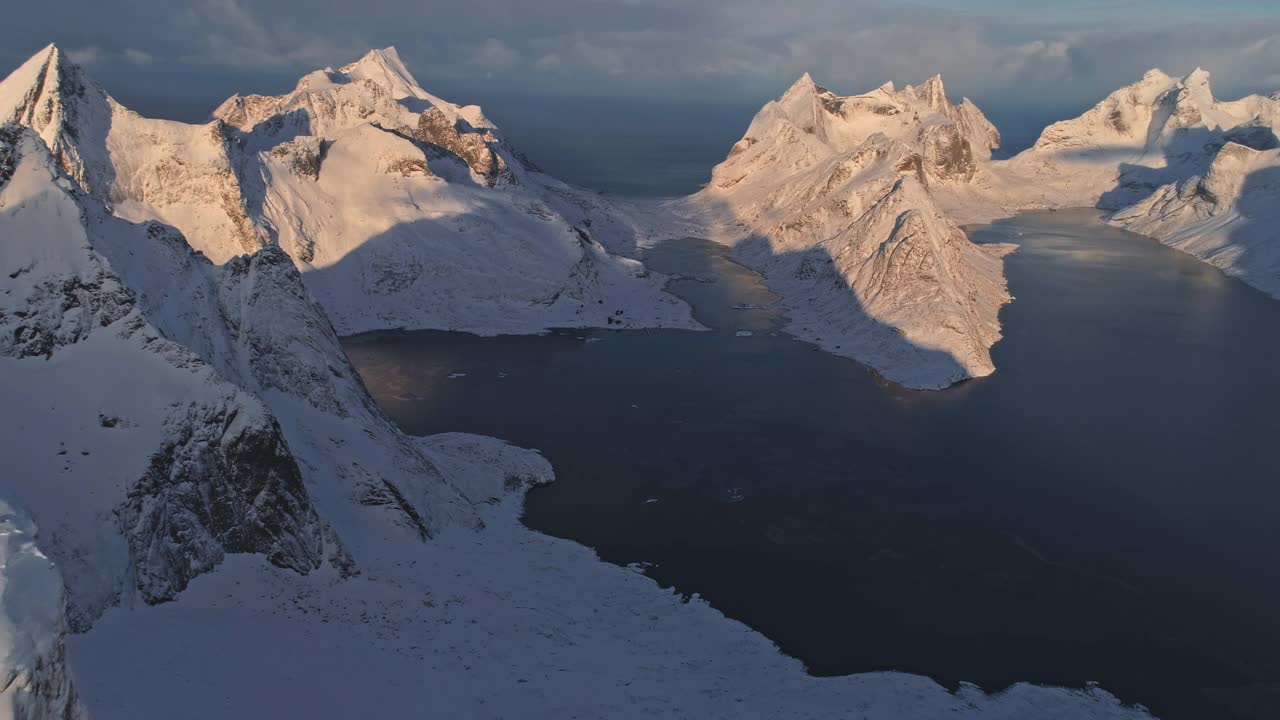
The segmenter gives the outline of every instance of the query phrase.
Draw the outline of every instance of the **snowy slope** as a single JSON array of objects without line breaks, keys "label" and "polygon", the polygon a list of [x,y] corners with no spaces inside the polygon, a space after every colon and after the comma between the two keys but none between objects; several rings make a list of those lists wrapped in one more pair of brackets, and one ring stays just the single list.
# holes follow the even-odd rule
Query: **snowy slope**
[{"label": "snowy slope", "polygon": [[1110,220],[1113,224],[1156,238],[1169,245],[1204,260],[1280,299],[1280,150],[1258,150],[1229,141],[1218,151],[1207,172],[1160,188],[1149,198],[1113,215]]},{"label": "snowy slope", "polygon": [[[181,234],[157,224],[135,225],[114,217],[60,172],[38,137],[8,125],[5,148],[12,175],[0,196],[0,237],[5,237],[1,353],[10,357],[3,380],[5,407],[19,408],[11,455],[19,471],[4,493],[56,536],[47,550],[75,572],[68,572],[73,621],[82,628],[113,603],[131,599],[130,579],[146,603],[172,599],[194,575],[216,566],[226,552],[261,551],[283,566],[307,572],[327,560],[344,573],[390,538],[426,539],[448,523],[477,524],[473,506],[375,406],[347,359],[322,308],[312,301],[290,259],[274,246],[215,266],[187,245]],[[57,464],[63,467],[55,483],[47,475]],[[332,531],[334,522],[346,529],[344,538]],[[88,482],[89,495],[72,491]]]},{"label": "snowy slope", "polygon": [[193,247],[217,263],[266,246],[281,246],[303,271],[305,281],[341,333],[400,327],[453,329],[484,333],[538,331],[552,326],[697,327],[683,303],[662,291],[662,277],[651,276],[640,263],[611,253],[634,248],[633,230],[604,201],[545,176],[521,160],[477,107],[452,105],[420,89],[393,49],[376,50],[337,71],[329,68],[304,75],[293,92],[280,97],[234,96],[217,109],[213,123],[194,125],[144,118],[118,104],[51,45],[0,83],[0,121],[11,119],[37,129],[68,173],[121,217],[137,221],[156,220],[176,227]]},{"label": "snowy slope", "polygon": [[0,303],[0,404],[8,417],[2,442],[7,472],[0,496],[31,514],[43,531],[42,548],[61,566],[68,594],[70,624],[83,630],[109,605],[135,600],[158,602],[174,598],[194,577],[217,566],[227,553],[258,552],[282,567],[305,573],[321,565],[322,529],[276,419],[257,399],[230,383],[187,348],[166,338],[150,323],[135,291],[125,285],[99,248],[110,246],[145,246],[159,226],[139,226],[112,217],[61,173],[41,140],[30,131],[11,124],[0,129]]},{"label": "snowy slope", "polygon": [[[1021,685],[991,696],[969,685],[954,695],[926,678],[898,673],[871,673],[839,678],[814,678],[762,636],[725,617],[699,599],[686,600],[631,569],[604,564],[587,548],[530,531],[517,522],[521,499],[516,492],[485,508],[486,530],[476,533],[454,527],[424,546],[391,545],[358,576],[336,584],[316,575],[297,578],[250,559],[231,561],[224,570],[197,581],[180,602],[154,608],[113,610],[88,634],[72,638],[72,664],[85,701],[99,720],[152,716],[222,718],[393,716],[563,718],[855,718],[871,720],[1023,720],[1138,720],[1150,717],[1097,689],[1069,690]],[[479,499],[504,486],[514,489],[552,479],[546,460],[492,439],[452,434],[421,439],[422,446],[470,495]],[[123,642],[136,650],[123,659],[117,651]]]},{"label": "snowy slope", "polygon": [[263,181],[262,217],[280,243],[299,263],[307,283],[342,333],[390,327],[428,327],[482,332],[525,332],[553,325],[694,326],[684,305],[661,291],[661,278],[650,276],[640,263],[611,255],[600,242],[611,241],[625,252],[627,239],[597,238],[593,222],[604,224],[611,214],[579,192],[530,168],[508,146],[477,106],[457,107],[427,93],[417,85],[392,48],[374,51],[340,70],[325,69],[303,77],[294,91],[281,97],[232,97],[215,114],[237,130]]},{"label": "snowy slope", "polygon": [[1273,295],[1280,295],[1280,234],[1274,229],[1280,192],[1276,149],[1280,147],[1280,98],[1254,95],[1230,102],[1214,98],[1208,73],[1200,68],[1180,79],[1152,69],[1140,81],[1116,91],[1082,116],[1048,126],[1034,146],[1006,162],[991,163],[979,175],[980,193],[967,198],[976,205],[993,204],[1006,212],[1022,208],[1091,206],[1114,211],[1112,223],[1155,238],[1210,263]]},{"label": "snowy slope", "polygon": [[1199,68],[1181,79],[1172,77],[1155,68],[1137,82],[1116,91],[1080,117],[1056,123],[1046,128],[1034,146],[999,167],[1056,205],[1094,206],[1117,210],[1148,197],[1157,187],[1205,173],[1219,149],[1228,141],[1262,150],[1277,146],[1274,129],[1280,120],[1280,100],[1256,95],[1229,102],[1215,100],[1211,92],[1209,73]]},{"label": "snowy slope", "polygon": [[36,546],[36,527],[26,515],[0,500],[0,718],[56,718],[74,720],[82,716],[78,698],[67,661],[65,606],[62,580],[57,568]]},{"label": "snowy slope", "polygon": [[790,320],[789,332],[870,365],[890,380],[915,388],[937,388],[994,371],[988,348],[999,338],[998,308],[1008,300],[1001,259],[1008,247],[974,246],[934,200],[939,191],[969,182],[998,141],[998,134],[972,102],[949,103],[940,77],[897,91],[890,83],[863,95],[842,97],[815,85],[807,73],[778,100],[766,104],[725,160],[714,169],[710,186],[690,200],[710,218],[716,238],[736,245],[735,255],[764,274],[771,289],[779,293]]}]

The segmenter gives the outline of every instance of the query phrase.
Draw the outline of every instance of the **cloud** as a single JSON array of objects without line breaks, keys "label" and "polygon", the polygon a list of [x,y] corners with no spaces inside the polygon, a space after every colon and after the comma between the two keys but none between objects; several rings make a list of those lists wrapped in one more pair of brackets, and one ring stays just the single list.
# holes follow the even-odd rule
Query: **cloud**
[{"label": "cloud", "polygon": [[502,72],[517,66],[521,61],[521,54],[502,41],[495,38],[486,38],[471,54],[470,63],[480,68],[493,72]]},{"label": "cloud", "polygon": [[1250,56],[1263,54],[1269,49],[1275,46],[1280,40],[1280,36],[1273,35],[1261,39],[1249,44],[1240,51],[1242,55]]},{"label": "cloud", "polygon": [[1078,5],[1053,11],[1023,10],[1013,3],[988,0],[795,0],[784,5],[772,0],[470,0],[465,4],[388,0],[353,3],[330,0],[276,0],[268,4],[240,0],[136,0],[107,7],[92,0],[66,0],[59,5],[23,4],[0,29],[0,55],[18,63],[50,38],[74,50],[80,60],[106,71],[113,67],[140,85],[162,77],[178,82],[172,64],[185,63],[191,71],[241,80],[236,86],[249,87],[264,77],[289,78],[311,69],[348,62],[370,48],[394,44],[423,84],[457,88],[482,78],[545,92],[715,96],[753,99],[774,96],[805,70],[838,92],[858,92],[885,82],[914,83],[942,71],[951,93],[991,102],[1077,104],[1100,96],[1156,65],[1176,74],[1201,64],[1212,71],[1220,94],[1266,89],[1280,68],[1280,17],[1275,13],[1214,12],[1185,3],[1157,12],[1154,0]]},{"label": "cloud", "polygon": [[146,66],[152,64],[155,59],[153,55],[145,51],[134,48],[127,48],[123,50],[123,56],[126,61],[136,66]]},{"label": "cloud", "polygon": [[84,66],[91,66],[100,62],[104,56],[102,49],[95,45],[85,47],[70,49],[66,51],[67,57],[74,63]]},{"label": "cloud", "polygon": [[355,58],[371,47],[345,32],[334,38],[325,28],[303,29],[290,17],[268,23],[261,20],[237,0],[201,0],[176,17],[174,25],[178,32],[192,36],[191,50],[181,58],[188,63],[239,68],[314,68]]},{"label": "cloud", "polygon": [[535,69],[542,72],[558,73],[563,70],[563,62],[557,53],[547,53],[538,58],[534,64]]},{"label": "cloud", "polygon": [[1013,47],[996,56],[995,63],[1003,76],[1015,81],[1048,81],[1059,80],[1069,76],[1072,71],[1072,44],[1068,41],[1059,39],[1050,41],[1036,40]]}]

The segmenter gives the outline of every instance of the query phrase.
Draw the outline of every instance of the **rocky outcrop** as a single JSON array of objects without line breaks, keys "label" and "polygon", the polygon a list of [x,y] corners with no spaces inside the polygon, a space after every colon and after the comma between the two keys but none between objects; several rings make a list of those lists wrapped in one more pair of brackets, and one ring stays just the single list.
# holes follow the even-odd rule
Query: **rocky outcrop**
[{"label": "rocky outcrop", "polygon": [[169,434],[150,461],[144,475],[130,488],[120,512],[128,540],[137,587],[147,602],[154,603],[174,599],[193,578],[216,567],[229,552],[263,554],[272,564],[304,574],[321,566],[323,547],[320,523],[302,484],[301,475],[276,422],[259,404],[234,396],[217,405],[196,403],[177,409],[165,422]]},{"label": "rocky outcrop", "polygon": [[802,168],[831,156],[853,152],[871,137],[878,135],[904,143],[923,155],[923,166],[930,180],[968,182],[980,163],[990,158],[991,150],[1000,144],[997,130],[968,99],[954,105],[947,100],[941,76],[935,76],[922,84],[897,90],[891,82],[862,95],[840,96],[815,84],[806,73],[780,99],[770,102],[758,113],[743,138],[731,150],[726,160],[713,170],[712,187],[730,188],[750,176],[761,178],[760,168],[771,167],[776,171]]},{"label": "rocky outcrop", "polygon": [[419,117],[417,126],[414,130],[414,137],[424,142],[432,144],[461,158],[471,170],[481,177],[491,186],[501,179],[512,180],[515,176],[508,170],[505,160],[495,150],[496,138],[490,131],[476,131],[468,127],[466,132],[460,131],[458,126],[462,121],[450,118],[438,107],[427,108]]},{"label": "rocky outcrop", "polygon": [[271,157],[282,160],[288,168],[300,176],[318,181],[323,151],[321,139],[315,136],[300,136],[279,144],[268,151]]}]

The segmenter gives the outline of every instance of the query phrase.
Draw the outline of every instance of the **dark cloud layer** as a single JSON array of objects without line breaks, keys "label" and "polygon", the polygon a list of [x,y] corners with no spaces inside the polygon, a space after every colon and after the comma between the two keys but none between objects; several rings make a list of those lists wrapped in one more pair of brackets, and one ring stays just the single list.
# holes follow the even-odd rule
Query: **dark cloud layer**
[{"label": "dark cloud layer", "polygon": [[1269,2],[1222,0],[1212,5],[1175,0],[1049,2],[992,0],[894,2],[890,0],[543,0],[425,0],[273,0],[108,1],[64,0],[58,3],[27,3],[9,10],[0,29],[0,62],[10,67],[53,40],[86,65],[114,95],[144,111],[187,119],[202,118],[223,97],[235,91],[281,92],[306,70],[348,62],[373,46],[395,45],[420,81],[430,89],[461,100],[572,97],[580,108],[618,98],[651,98],[677,112],[681,106],[749,106],[774,96],[805,70],[833,89],[855,93],[889,80],[908,84],[942,71],[952,95],[968,95],[990,110],[1026,125],[1079,109],[1154,66],[1182,74],[1199,65],[1212,71],[1219,95],[1228,96],[1280,88],[1280,11]]}]

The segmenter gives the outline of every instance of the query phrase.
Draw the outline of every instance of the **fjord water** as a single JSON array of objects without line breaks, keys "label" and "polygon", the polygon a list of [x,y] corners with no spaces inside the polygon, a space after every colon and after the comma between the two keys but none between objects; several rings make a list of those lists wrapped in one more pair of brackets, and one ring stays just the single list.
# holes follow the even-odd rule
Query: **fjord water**
[{"label": "fjord water", "polygon": [[1143,703],[1165,718],[1269,717],[1280,692],[1280,471],[1280,302],[1151,240],[1106,227],[1089,211],[1027,214],[970,230],[975,242],[1018,242],[1006,265],[1013,302],[1001,311],[1005,338],[993,348],[997,373],[938,392],[912,392],[887,384],[853,361],[829,355],[789,337],[758,276],[726,259],[726,249],[701,240],[668,240],[646,258],[657,271],[684,275],[669,288],[691,302],[708,331],[561,331],[538,337],[481,337],[445,332],[378,333],[347,339],[346,348],[380,404],[410,434],[463,431],[493,435],[542,451],[555,466],[558,481],[529,495],[525,522],[534,529],[585,543],[613,563],[638,563],[660,583],[694,594],[763,633],[819,675],[891,669],[926,674],[949,686],[969,680],[992,692],[1018,680],[1079,687],[1094,680],[1127,702]]}]

